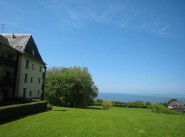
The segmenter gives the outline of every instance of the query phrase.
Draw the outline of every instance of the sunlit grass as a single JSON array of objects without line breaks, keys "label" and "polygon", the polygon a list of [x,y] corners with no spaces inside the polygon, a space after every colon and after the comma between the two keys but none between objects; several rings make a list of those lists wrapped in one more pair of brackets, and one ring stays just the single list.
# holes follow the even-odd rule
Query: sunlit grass
[{"label": "sunlit grass", "polygon": [[55,108],[51,111],[46,112],[25,117],[21,119],[4,124],[0,126],[0,136],[5,137],[142,137],[184,137],[185,133],[185,115],[173,115],[153,113],[147,109],[125,108],[111,108],[108,110],[104,110],[95,107],[87,109],[77,109],[71,108],[53,107]]}]

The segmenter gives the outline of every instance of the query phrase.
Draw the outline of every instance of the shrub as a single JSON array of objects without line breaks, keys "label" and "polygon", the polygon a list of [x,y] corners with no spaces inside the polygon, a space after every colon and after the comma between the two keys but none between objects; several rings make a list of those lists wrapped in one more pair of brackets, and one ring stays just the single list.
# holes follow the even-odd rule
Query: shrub
[{"label": "shrub", "polygon": [[147,107],[152,110],[152,112],[160,113],[173,114],[179,114],[175,111],[171,110],[159,103],[153,103],[155,104],[151,104],[151,105]]},{"label": "shrub", "polygon": [[118,107],[122,107],[135,108],[147,108],[147,106],[151,103],[147,102],[146,103],[141,101],[131,102],[125,102],[113,101],[112,104],[113,102],[113,106]]},{"label": "shrub", "polygon": [[95,99],[94,101],[94,105],[101,106],[101,105],[103,101],[102,99]]},{"label": "shrub", "polygon": [[112,102],[108,101],[103,101],[101,105],[102,105],[103,109],[110,109],[108,108],[112,107]]},{"label": "shrub", "polygon": [[14,105],[0,107],[0,122],[9,120],[20,116],[25,115],[31,114],[43,111],[45,111],[47,106],[47,102],[45,101],[41,101],[39,102],[33,102],[24,104]]},{"label": "shrub", "polygon": [[54,108],[49,104],[47,104],[47,110],[52,110]]}]

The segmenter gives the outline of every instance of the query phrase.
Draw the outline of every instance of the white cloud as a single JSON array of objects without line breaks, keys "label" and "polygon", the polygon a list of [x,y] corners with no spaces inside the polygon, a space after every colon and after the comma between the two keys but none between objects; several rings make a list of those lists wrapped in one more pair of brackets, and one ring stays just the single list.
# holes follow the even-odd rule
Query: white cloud
[{"label": "white cloud", "polygon": [[127,28],[128,26],[128,21],[123,22],[120,26],[120,28]]},{"label": "white cloud", "polygon": [[172,27],[171,23],[170,25],[165,25],[167,26],[163,27],[159,30],[159,32],[163,32],[170,28],[171,27]]},{"label": "white cloud", "polygon": [[56,23],[62,23],[62,25],[68,25],[66,26],[72,25],[72,27],[77,27],[78,29],[81,25],[81,27],[87,23],[87,22],[104,23],[110,23],[114,21],[113,19],[116,13],[117,14],[119,12],[122,7],[117,5],[112,5],[112,2],[111,4],[105,3],[105,5],[98,5],[91,2],[93,1],[85,1],[87,2],[81,1],[70,1],[60,0],[62,1],[57,0],[51,1],[52,0],[47,0],[45,1],[40,1],[40,4],[45,8],[52,12],[52,14],[54,14],[56,19]]},{"label": "white cloud", "polygon": [[91,21],[100,23],[102,22],[106,22],[110,20],[111,20],[111,19],[114,15],[116,11],[115,11],[113,7],[107,7],[103,9],[93,8],[85,8],[81,7],[80,9],[76,9],[68,8],[67,7],[66,12],[69,16],[70,21],[71,20],[84,21]]},{"label": "white cloud", "polygon": [[[137,12],[135,13],[130,15],[126,15],[122,18],[124,18],[124,20],[119,27],[122,28],[128,28],[128,27],[131,23],[132,25],[136,23],[134,23],[135,18],[140,14]],[[136,26],[135,24],[134,27]],[[132,27],[134,26],[129,26]]]},{"label": "white cloud", "polygon": [[45,8],[53,12],[56,12],[60,10],[59,2],[61,1],[55,0],[43,0],[45,1],[41,0],[40,0],[40,4]]},{"label": "white cloud", "polygon": [[41,3],[44,7],[52,12],[54,16],[56,24],[61,28],[80,28],[87,24],[88,22],[109,24],[110,25],[124,29],[125,28],[138,30],[145,31],[156,34],[161,35],[166,35],[170,34],[172,30],[171,27],[174,26],[170,24],[167,19],[162,18],[157,16],[154,16],[154,17],[146,12],[151,11],[146,8],[147,9],[142,9],[138,7],[127,2],[120,3],[116,2],[106,3],[104,2],[98,5],[95,1],[95,3],[91,1],[80,1],[57,0],[47,0],[45,1],[41,1]]}]

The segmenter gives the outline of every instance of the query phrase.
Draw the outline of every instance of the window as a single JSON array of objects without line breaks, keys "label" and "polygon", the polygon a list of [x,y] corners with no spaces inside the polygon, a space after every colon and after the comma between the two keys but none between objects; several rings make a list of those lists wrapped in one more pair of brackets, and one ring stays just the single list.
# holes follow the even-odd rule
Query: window
[{"label": "window", "polygon": [[30,60],[26,59],[26,67],[28,70],[29,66],[29,61]]},{"label": "window", "polygon": [[30,91],[29,94],[29,96],[32,96],[32,91]]},{"label": "window", "polygon": [[25,77],[24,82],[27,83],[28,74],[25,74]]},{"label": "window", "polygon": [[40,73],[42,71],[42,67],[40,65]]},{"label": "window", "polygon": [[35,54],[34,49],[32,49],[32,54],[34,57]]},{"label": "window", "polygon": [[40,85],[41,79],[41,78],[38,78],[38,82]]},{"label": "window", "polygon": [[32,64],[32,71],[34,68],[34,64]]},{"label": "window", "polygon": [[38,90],[38,97],[40,94],[40,90]]},{"label": "window", "polygon": [[23,97],[26,98],[26,88],[23,88]]},{"label": "window", "polygon": [[33,79],[32,76],[30,82],[33,83]]},{"label": "window", "polygon": [[20,50],[23,46],[16,46],[15,48],[16,50]]}]

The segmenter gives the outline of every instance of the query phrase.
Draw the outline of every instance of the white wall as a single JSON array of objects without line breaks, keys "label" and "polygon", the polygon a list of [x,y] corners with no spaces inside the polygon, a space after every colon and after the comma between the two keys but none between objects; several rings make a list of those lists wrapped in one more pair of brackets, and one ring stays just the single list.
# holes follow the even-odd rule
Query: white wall
[{"label": "white wall", "polygon": [[[18,93],[18,97],[23,97],[23,89],[26,88],[26,98],[36,98],[41,97],[42,90],[43,76],[43,72],[44,64],[34,59],[27,55],[23,54],[23,56],[22,54],[19,61],[20,61],[18,73],[18,82],[17,80],[18,88],[17,86]],[[26,65],[26,59],[30,60],[29,61],[29,67],[27,70]],[[25,74],[28,74],[27,83],[25,83]],[[32,64],[34,64],[34,69],[32,69]],[[32,95],[30,97],[30,91],[32,91]],[[40,70],[40,65],[42,68],[41,73]],[[38,82],[38,78],[40,78],[40,83]],[[31,84],[31,76],[33,80]],[[39,96],[38,94],[38,90],[40,91]]]}]

